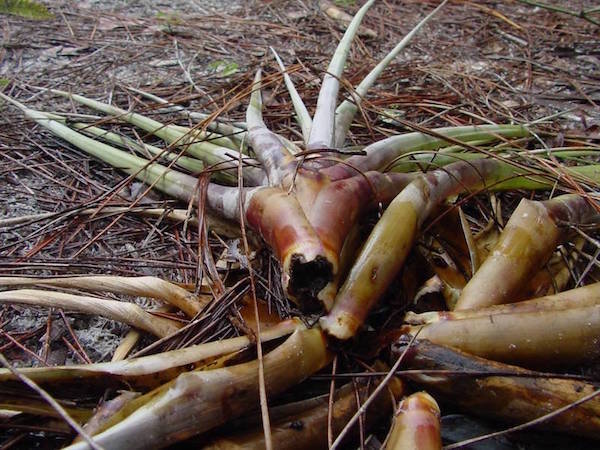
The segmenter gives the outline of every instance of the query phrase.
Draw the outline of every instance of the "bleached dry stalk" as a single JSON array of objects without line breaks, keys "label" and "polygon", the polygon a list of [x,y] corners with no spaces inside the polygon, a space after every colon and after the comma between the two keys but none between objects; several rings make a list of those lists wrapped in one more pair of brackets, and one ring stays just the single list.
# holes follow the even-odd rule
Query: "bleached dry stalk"
[{"label": "bleached dry stalk", "polygon": [[174,333],[182,326],[180,322],[152,315],[135,304],[94,297],[62,293],[53,291],[26,289],[0,292],[0,303],[14,303],[45,307],[55,307],[104,317],[121,322],[150,333],[160,338],[168,336]]},{"label": "bleached dry stalk", "polygon": [[[251,345],[251,341],[246,335],[235,338],[191,346],[186,348],[164,352],[154,355],[107,363],[33,368],[24,368],[19,370],[37,383],[57,390],[62,386],[71,386],[78,381],[85,381],[84,389],[88,389],[92,386],[117,387],[129,386],[138,389],[154,388],[174,378],[181,373],[189,370],[190,365],[197,366],[216,357],[237,352]],[[305,327],[297,320],[288,320],[267,329],[261,333],[261,337],[265,342],[283,337]],[[16,379],[9,371],[0,369],[0,383],[7,383]]]},{"label": "bleached dry stalk", "polygon": [[212,297],[196,295],[174,284],[156,277],[147,276],[139,277],[104,276],[95,275],[93,276],[50,278],[8,277],[0,277],[0,286],[47,286],[109,292],[120,294],[158,299],[169,303],[178,308],[190,317],[194,317],[209,301]]}]

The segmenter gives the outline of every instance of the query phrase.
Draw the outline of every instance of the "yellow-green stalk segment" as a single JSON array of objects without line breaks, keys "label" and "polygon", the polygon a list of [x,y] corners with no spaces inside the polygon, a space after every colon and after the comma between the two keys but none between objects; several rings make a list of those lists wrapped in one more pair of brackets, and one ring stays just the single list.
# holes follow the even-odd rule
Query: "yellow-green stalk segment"
[{"label": "yellow-green stalk segment", "polygon": [[69,294],[59,292],[28,289],[5,291],[0,292],[0,303],[15,303],[35,306],[63,308],[68,310],[101,316],[124,323],[162,338],[175,333],[183,324],[169,319],[155,316],[144,310],[136,304],[86,296]]},{"label": "yellow-green stalk segment", "polygon": [[166,194],[178,199],[189,202],[194,194],[197,182],[196,178],[178,172],[156,163],[149,163],[146,159],[135,156],[95,140],[75,131],[58,121],[54,120],[49,120],[45,113],[33,110],[0,92],[0,97],[18,107],[25,115],[57,136],[72,144],[81,150],[105,162],[114,167],[134,176],[144,182],[153,186]]},{"label": "yellow-green stalk segment", "polygon": [[205,141],[197,141],[193,131],[189,134],[174,126],[167,125],[134,112],[129,112],[120,108],[84,97],[80,95],[54,89],[48,89],[49,92],[62,96],[101,112],[111,115],[116,116],[121,120],[132,124],[158,137],[163,140],[168,144],[186,146],[186,151],[198,158],[203,160],[207,165],[212,165],[231,160],[228,156],[234,152],[232,149],[224,147]]},{"label": "yellow-green stalk segment", "polygon": [[[137,113],[127,111],[77,94],[73,94],[63,91],[52,89],[48,91],[66,97],[91,108],[117,117],[121,120],[136,126],[160,138],[170,145],[183,148],[185,152],[194,157],[201,160],[208,166],[216,166],[221,169],[234,169],[237,165],[236,151],[205,141],[198,141],[192,129],[189,133],[182,131],[178,126],[167,125],[149,118]],[[244,175],[250,185],[261,185],[264,179],[264,173],[258,168],[248,167]]]},{"label": "yellow-green stalk segment", "polygon": [[594,200],[572,194],[557,197],[551,200],[543,201],[522,200],[512,215],[501,234],[498,242],[483,264],[463,289],[454,309],[458,310],[478,308],[520,300],[525,292],[527,284],[537,271],[547,263],[558,245],[566,235],[565,230],[568,224],[582,225],[586,223],[596,222],[599,216],[598,205],[594,205]]},{"label": "yellow-green stalk segment", "polygon": [[[233,123],[225,123],[218,120],[213,120],[206,124],[207,128],[231,140],[235,140],[235,146],[239,149],[241,144],[246,138],[246,124],[241,122]],[[211,114],[203,113],[195,111],[189,111],[180,105],[172,103],[156,95],[145,92],[145,91],[128,86],[126,89],[137,93],[162,105],[169,105],[169,107],[184,113],[190,118],[204,122],[213,117]]]},{"label": "yellow-green stalk segment", "polygon": [[387,439],[385,450],[441,450],[442,446],[441,436],[440,409],[434,398],[425,392],[417,392],[407,397],[401,401],[395,413],[391,431]]},{"label": "yellow-green stalk segment", "polygon": [[[383,139],[367,146],[363,150],[365,155],[355,155],[348,158],[346,166],[336,166],[324,172],[336,172],[340,170],[346,172],[357,169],[364,172],[371,170],[382,170],[397,158],[405,153],[430,150],[436,150],[453,144],[441,137],[436,137],[419,132],[413,132]],[[526,127],[518,125],[478,125],[474,126],[448,127],[432,129],[435,134],[448,137],[467,143],[474,141],[482,142],[490,142],[505,138],[527,137],[531,135]]]},{"label": "yellow-green stalk segment", "polygon": [[[402,376],[409,379],[428,391],[438,399],[451,403],[461,410],[475,416],[517,424],[527,422],[571,404],[597,391],[597,386],[583,381],[538,376],[533,372],[517,367],[490,361],[446,347],[433,344],[425,340],[417,340],[407,352],[403,364],[403,368],[412,371]],[[598,440],[600,433],[600,397],[596,397],[537,425],[537,427],[554,432],[566,433]],[[405,345],[394,346],[393,358],[406,349]],[[452,373],[427,373],[428,370],[450,371]],[[468,374],[475,371],[479,374]]]},{"label": "yellow-green stalk segment", "polygon": [[[165,447],[211,429],[256,407],[258,403],[258,360],[247,363],[213,370],[189,372],[182,374],[175,380],[133,401],[114,416],[107,429],[94,436],[94,440],[106,450],[126,448],[130,450]],[[297,384],[329,363],[332,357],[326,348],[325,338],[321,331],[315,329],[296,332],[282,344],[264,357],[264,365],[267,395],[273,396]],[[81,442],[68,447],[69,450],[80,450],[90,448]]]},{"label": "yellow-green stalk segment", "polygon": [[554,311],[600,305],[600,283],[594,283],[589,285],[555,294],[524,301],[490,306],[483,308],[448,311],[433,311],[417,314],[409,311],[404,318],[405,322],[414,325],[421,325],[446,320],[456,320],[474,318],[492,317],[502,314],[513,314],[517,315],[530,312],[550,311]]},{"label": "yellow-green stalk segment", "polygon": [[[125,148],[134,150],[139,154],[145,155],[149,154],[161,157],[171,161],[175,161],[176,165],[189,171],[196,175],[202,172],[206,167],[204,163],[198,159],[176,154],[170,151],[147,144],[141,144],[125,136],[83,123],[71,123],[72,127],[82,132],[104,140],[112,144],[118,145]],[[216,172],[215,177],[219,176],[222,172]],[[232,181],[231,175],[225,181]]]},{"label": "yellow-green stalk segment", "polygon": [[442,345],[450,346],[471,354],[497,361],[520,365],[524,367],[549,369],[559,367],[571,367],[584,363],[595,363],[600,357],[600,348],[598,341],[600,334],[600,303],[595,305],[554,310],[542,310],[527,312],[500,313],[491,315],[470,317],[461,319],[446,319],[420,326],[405,326],[404,331],[414,334],[418,332],[418,337]]},{"label": "yellow-green stalk segment", "polygon": [[408,44],[420,29],[446,4],[447,0],[445,0],[413,28],[368,74],[355,89],[351,96],[353,100],[344,100],[337,108],[335,112],[335,147],[339,148],[343,147],[347,133],[363,98],[384,70]]},{"label": "yellow-green stalk segment", "polygon": [[335,126],[335,111],[340,83],[339,80],[341,78],[351,43],[365,14],[375,0],[368,0],[359,10],[352,19],[338,45],[329,65],[326,73],[323,78],[315,112],[313,118],[313,122],[307,147],[309,149],[326,149],[330,148],[334,145],[335,135],[334,124]]},{"label": "yellow-green stalk segment", "polygon": [[[28,368],[18,369],[31,379],[47,388],[57,389],[71,387],[79,381],[85,381],[84,389],[93,386],[105,388],[122,388],[127,387],[142,390],[152,389],[171,380],[180,374],[200,365],[205,361],[220,356],[237,352],[251,345],[251,340],[246,336],[233,338],[197,345],[152,355],[115,362],[64,366]],[[262,331],[261,338],[265,342],[283,337],[304,328],[301,322],[296,319],[291,319]],[[8,369],[0,369],[0,383],[6,385],[18,380]]]}]

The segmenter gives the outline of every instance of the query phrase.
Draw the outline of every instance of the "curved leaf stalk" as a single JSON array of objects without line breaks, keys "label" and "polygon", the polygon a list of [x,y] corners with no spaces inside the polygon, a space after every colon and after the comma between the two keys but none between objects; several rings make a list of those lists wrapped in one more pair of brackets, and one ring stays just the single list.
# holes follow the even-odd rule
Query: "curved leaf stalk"
[{"label": "curved leaf stalk", "polygon": [[261,79],[261,72],[259,69],[256,74],[252,88],[252,92],[246,115],[248,127],[248,135],[249,141],[258,159],[267,173],[268,179],[269,186],[279,186],[286,171],[284,169],[293,159],[291,154],[277,135],[268,129],[263,121],[262,114]]},{"label": "curved leaf stalk", "polygon": [[[195,345],[181,349],[116,362],[48,367],[24,368],[18,370],[37,383],[53,389],[59,389],[71,386],[79,382],[85,382],[81,389],[89,389],[94,385],[104,389],[128,387],[143,390],[152,389],[173,379],[180,374],[189,370],[191,365],[198,367],[208,360],[221,356],[237,352],[253,344],[247,335],[235,338]],[[297,330],[305,329],[298,319],[291,319],[264,330],[260,335],[264,343],[290,334]],[[6,384],[17,379],[8,369],[0,369],[0,383]]]},{"label": "curved leaf stalk", "polygon": [[429,216],[447,197],[464,192],[476,191],[503,179],[516,169],[492,159],[480,159],[470,162],[461,162],[448,165],[444,170],[439,170],[424,174],[408,185],[391,203],[373,230],[336,298],[333,309],[327,316],[321,319],[321,326],[330,334],[339,339],[347,339],[353,336],[364,321],[371,308],[381,296],[402,267],[407,256],[412,247],[419,229],[423,223]]},{"label": "curved leaf stalk", "polygon": [[473,309],[520,300],[531,277],[549,260],[558,244],[565,237],[564,224],[572,223],[580,224],[598,221],[599,215],[598,209],[592,204],[592,200],[572,194],[562,196],[546,201],[534,201],[523,199],[511,216],[492,252],[464,288],[455,307],[456,310]]},{"label": "curved leaf stalk", "polygon": [[221,147],[228,148],[235,152],[240,152],[240,144],[223,135],[210,131],[204,131],[200,130],[195,127],[192,128],[183,126],[170,124],[169,127],[176,131],[179,131],[189,138],[193,142],[208,142]]},{"label": "curved leaf stalk", "polygon": [[[94,441],[106,449],[134,449],[162,448],[213,428],[255,407],[258,401],[258,361],[247,363],[219,369],[184,373],[173,381],[133,401],[114,416],[107,429],[94,437]],[[269,396],[275,395],[300,382],[329,363],[332,357],[326,349],[324,336],[318,329],[296,332],[277,348],[264,357],[264,366],[267,392]],[[69,450],[89,449],[88,445],[81,442],[68,447]]]},{"label": "curved leaf stalk", "polygon": [[[82,132],[92,136],[100,138],[108,142],[128,149],[132,149],[145,156],[149,153],[173,162],[177,165],[197,175],[207,168],[206,163],[201,159],[185,156],[172,151],[171,149],[162,149],[152,145],[138,142],[130,138],[91,125],[86,123],[71,123],[70,126]],[[230,184],[237,184],[237,162],[228,158],[217,165],[220,170],[216,171],[213,176],[215,180]],[[264,174],[260,168],[250,166],[245,169],[245,179],[248,184],[256,184],[264,179]],[[62,116],[56,114],[44,113],[50,118],[66,124],[66,119]],[[198,154],[197,149],[188,146],[184,148],[191,154]],[[245,159],[250,164],[256,163],[256,161]]]},{"label": "curved leaf stalk", "polygon": [[369,8],[373,4],[374,0],[368,0],[357,12],[348,26],[334,53],[322,82],[308,142],[306,147],[310,150],[317,149],[330,148],[334,145],[335,133],[334,127],[335,119],[335,110],[341,77],[350,47],[352,41],[364,16]]},{"label": "curved leaf stalk", "polygon": [[0,97],[16,106],[29,118],[33,120],[59,137],[72,144],[81,150],[101,160],[134,176],[142,181],[175,198],[189,202],[195,190],[196,184],[196,178],[178,172],[156,163],[151,163],[143,158],[135,156],[83,135],[55,120],[49,120],[45,113],[33,110],[5,95],[0,92]]},{"label": "curved leaf stalk", "polygon": [[308,143],[310,132],[312,125],[312,119],[302,99],[298,93],[282,61],[276,51],[271,47],[271,49],[283,75],[286,86],[291,98],[294,108],[296,114],[296,118],[301,128],[304,142]]},{"label": "curved leaf stalk", "polygon": [[[404,369],[424,370],[424,374],[414,373],[404,375],[441,399],[449,401],[473,415],[513,423],[527,422],[571,404],[595,392],[598,388],[592,384],[581,381],[539,376],[522,368],[494,362],[445,347],[433,344],[425,340],[419,340],[407,351]],[[555,432],[563,432],[579,436],[585,436],[597,440],[600,432],[600,397],[596,397],[538,424],[537,427]],[[445,370],[457,373],[429,375],[425,370]],[[393,353],[403,352],[404,347],[398,347]],[[470,371],[480,373],[469,375]]]},{"label": "curved leaf stalk", "polygon": [[355,89],[352,95],[352,101],[348,100],[344,100],[337,108],[335,112],[335,147],[339,148],[343,147],[348,131],[361,102],[366,93],[373,85],[377,79],[386,68],[407,45],[421,28],[448,2],[445,0],[416,25],[366,76]]},{"label": "curved leaf stalk", "polygon": [[[47,417],[60,419],[63,417],[53,408],[42,400],[28,397],[21,395],[14,396],[3,392],[0,402],[0,408],[5,411],[24,413],[40,417]],[[83,423],[89,419],[92,415],[91,409],[66,405],[62,407],[73,419],[79,423]]]},{"label": "curved leaf stalk", "polygon": [[442,446],[441,436],[440,411],[439,407],[436,402],[430,395],[425,392],[418,392],[409,396],[400,402],[395,414],[391,431],[385,446],[385,450],[403,450],[407,449],[420,450],[441,450]]},{"label": "curved leaf stalk", "polygon": [[[169,161],[175,161],[176,165],[188,170],[192,173],[197,174],[203,171],[205,167],[204,162],[198,159],[175,154],[167,150],[148,144],[141,144],[128,137],[96,127],[90,126],[84,123],[72,123],[72,127],[82,132],[104,140],[110,143],[126,148],[134,150],[143,155],[151,154],[155,156],[163,157]],[[231,175],[226,181],[231,182],[233,177]]]},{"label": "curved leaf stalk", "polygon": [[186,151],[195,152],[194,156],[201,158],[208,164],[214,164],[223,161],[227,153],[231,153],[231,149],[218,146],[209,142],[194,142],[194,136],[190,136],[173,126],[162,123],[137,113],[132,112],[76,94],[54,89],[48,89],[48,92],[70,99],[95,110],[111,115],[116,116],[121,120],[136,126],[158,137],[163,140],[168,144],[181,145],[186,145],[190,148]]},{"label": "curved leaf stalk", "polygon": [[[229,168],[234,168],[237,164],[235,156],[236,151],[229,148],[220,146],[207,141],[198,141],[195,131],[183,132],[177,126],[167,125],[149,118],[137,113],[129,112],[117,107],[90,99],[83,96],[49,88],[48,91],[75,101],[91,108],[117,117],[121,120],[136,126],[164,140],[167,144],[183,148],[185,152],[211,166],[216,165],[224,169]],[[250,169],[246,175],[255,185],[262,183],[263,173]]]},{"label": "curved leaf stalk", "polygon": [[407,326],[404,331],[414,333],[419,330],[419,338],[429,340],[434,343],[453,347],[471,354],[498,361],[520,365],[524,367],[547,368],[576,365],[582,363],[596,361],[600,356],[600,347],[597,340],[600,335],[600,305],[596,305],[565,309],[495,314],[491,316],[478,316],[461,319],[448,319],[416,327]]},{"label": "curved leaf stalk", "polygon": [[94,315],[98,315],[130,325],[162,338],[176,332],[182,325],[178,322],[152,315],[135,304],[92,297],[49,291],[22,289],[23,290],[6,291],[0,292],[0,303],[17,303],[37,306],[62,308]]},{"label": "curved leaf stalk", "polygon": [[405,322],[415,325],[426,324],[446,320],[457,320],[470,318],[489,317],[498,314],[517,314],[529,312],[550,311],[585,307],[589,306],[600,305],[600,283],[595,283],[590,285],[566,291],[560,293],[518,302],[499,305],[495,305],[482,308],[450,311],[433,311],[417,314],[412,312],[408,312],[405,317]]},{"label": "curved leaf stalk", "polygon": [[[236,141],[237,146],[246,139],[246,124],[242,122],[232,123],[225,123],[219,120],[214,120],[206,124],[207,128],[223,136]],[[129,86],[126,89],[137,93],[160,104],[167,105],[177,111],[183,112],[190,118],[204,122],[213,116],[209,114],[193,111],[189,111],[180,105],[174,104],[160,97]]]},{"label": "curved leaf stalk", "polygon": [[47,286],[109,292],[113,293],[152,298],[165,301],[178,308],[190,317],[194,317],[213,298],[208,296],[200,296],[174,284],[156,277],[149,276],[135,277],[109,276],[94,276],[54,278],[5,277],[0,277],[0,286]]}]

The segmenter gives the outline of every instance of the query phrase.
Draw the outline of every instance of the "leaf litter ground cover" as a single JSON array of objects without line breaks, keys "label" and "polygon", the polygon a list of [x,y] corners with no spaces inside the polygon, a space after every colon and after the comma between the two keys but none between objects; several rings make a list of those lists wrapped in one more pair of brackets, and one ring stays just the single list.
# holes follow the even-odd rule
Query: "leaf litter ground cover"
[{"label": "leaf litter ground cover", "polygon": [[[23,371],[69,405],[69,414],[84,424],[101,398],[112,417],[100,424],[96,415],[85,427],[109,446],[133,446],[128,433],[152,426],[153,413],[166,420],[165,433],[134,444],[160,447],[212,428],[261,405],[262,423],[245,422],[246,434],[204,433],[194,446],[213,438],[213,445],[291,441],[277,424],[312,423],[302,434],[295,426],[283,427],[300,443],[339,444],[354,424],[356,436],[375,445],[385,439],[394,404],[385,401],[378,410],[390,411],[378,419],[372,410],[358,422],[347,393],[370,404],[379,402],[384,387],[399,399],[421,386],[442,404],[442,416],[457,412],[517,423],[537,420],[536,425],[581,436],[594,436],[597,410],[593,381],[565,375],[575,373],[593,377],[598,340],[598,308],[595,300],[597,91],[597,29],[591,23],[518,4],[447,3],[389,66],[362,102],[346,140],[342,108],[332,128],[338,78],[346,96],[389,50],[437,4],[407,3],[375,5],[366,16],[346,65],[337,55],[323,75],[338,42],[358,5],[232,5],[232,11],[208,13],[199,4],[184,4],[176,11],[149,11],[145,5],[96,13],[93,3],[74,10],[56,5],[56,20],[32,23],[12,18],[2,63],[5,91],[38,126],[4,104],[3,152],[7,218],[3,223],[3,285],[5,353],[14,366],[116,361],[113,365]],[[6,371],[7,444],[60,446],[69,442],[69,429],[44,402],[26,396]],[[489,372],[505,373],[473,401],[444,356],[453,350],[398,338],[405,333],[466,351],[472,384],[494,379]],[[121,157],[108,162],[185,202],[177,204],[90,157],[89,134],[121,148]],[[429,398],[417,395],[400,404],[391,440],[411,439],[411,408],[428,410],[435,422],[440,414]],[[117,362],[131,352],[139,357],[174,350],[171,364],[124,373]],[[214,397],[172,406],[208,384],[223,396],[216,412],[197,418],[194,408],[214,407]],[[404,312],[452,308],[459,317],[406,316],[411,325],[402,327]],[[504,412],[485,392],[530,400]],[[70,385],[80,372],[106,375],[79,392]],[[415,384],[401,386],[390,375],[368,376],[389,372],[386,360]],[[129,276],[124,278],[47,279],[52,275],[95,274]],[[310,113],[289,101],[288,83],[292,80]],[[558,373],[543,374],[476,358],[472,355]],[[488,425],[463,417],[459,423],[472,434]],[[277,50],[291,78],[285,81],[268,47]],[[327,349],[315,324],[319,322],[328,335],[344,340],[360,333],[344,345],[330,336]],[[328,363],[336,351],[333,366],[292,390],[293,386]],[[123,112],[68,94],[77,93],[122,107]],[[461,427],[441,427],[447,442],[456,441]],[[535,303],[514,303],[515,311],[487,305],[535,298]],[[445,370],[445,378],[428,385],[427,370]],[[297,330],[284,344],[268,343],[268,335],[282,336]],[[221,353],[194,344],[220,340]],[[134,399],[114,390],[126,386],[142,395]],[[166,177],[156,178],[160,164],[172,166]],[[305,398],[321,394],[330,398],[320,405]],[[435,368],[428,366],[427,353],[438,351]],[[45,290],[27,276],[45,276]],[[277,318],[302,317],[291,327]],[[66,145],[57,135],[82,147],[84,153]],[[198,177],[200,159],[211,169]],[[237,386],[238,397],[223,388],[229,383]],[[299,368],[293,374],[284,369],[292,360]],[[490,328],[479,317],[498,318]],[[259,96],[256,67],[263,69]],[[46,88],[65,90],[62,100]],[[30,310],[27,303],[55,307]],[[200,122],[209,128],[186,133]],[[224,219],[242,220],[243,230]],[[136,122],[137,128],[122,125],[123,119]],[[295,409],[285,403],[304,399]]]}]

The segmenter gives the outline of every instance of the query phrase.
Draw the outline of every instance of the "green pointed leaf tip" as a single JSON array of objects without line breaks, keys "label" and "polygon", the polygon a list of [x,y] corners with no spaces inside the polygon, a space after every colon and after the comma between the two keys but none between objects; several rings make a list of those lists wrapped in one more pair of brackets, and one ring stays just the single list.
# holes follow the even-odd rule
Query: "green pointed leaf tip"
[{"label": "green pointed leaf tip", "polygon": [[34,20],[46,20],[53,19],[54,15],[42,4],[31,0],[0,0],[0,14],[8,14]]},{"label": "green pointed leaf tip", "polygon": [[230,61],[221,60],[217,60],[212,62],[208,65],[208,69],[216,74],[221,77],[226,77],[230,76],[239,71],[239,66],[236,62]]},{"label": "green pointed leaf tip", "polygon": [[9,85],[10,84],[10,80],[6,78],[0,77],[0,88],[3,88]]}]

